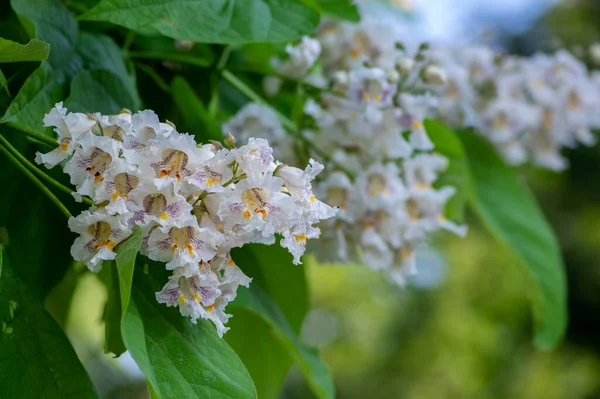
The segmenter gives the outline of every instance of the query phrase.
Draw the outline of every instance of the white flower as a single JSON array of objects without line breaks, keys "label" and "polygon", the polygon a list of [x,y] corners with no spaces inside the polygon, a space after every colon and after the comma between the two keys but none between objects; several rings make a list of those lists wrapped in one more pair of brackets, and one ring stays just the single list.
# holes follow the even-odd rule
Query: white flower
[{"label": "white flower", "polygon": [[391,163],[385,164],[374,164],[365,171],[357,176],[356,181],[356,186],[362,199],[363,205],[366,209],[372,209],[387,208],[395,206],[399,202],[405,199],[407,195],[406,189],[402,181],[399,176],[399,169],[395,164]]},{"label": "white flower", "polygon": [[85,114],[77,113],[67,113],[67,109],[63,107],[63,103],[59,102],[44,116],[43,123],[44,127],[55,127],[54,131],[58,134],[57,142],[60,146],[46,154],[36,153],[36,162],[39,164],[44,164],[47,168],[51,168],[63,161],[74,152],[78,145],[78,139],[84,133],[92,130],[96,125],[96,121]]},{"label": "white flower", "polygon": [[94,272],[98,272],[102,266],[102,260],[110,260],[115,259],[116,255],[114,251],[115,246],[127,238],[128,238],[132,231],[124,227],[118,217],[98,212],[90,213],[89,211],[85,211],[76,217],[69,218],[69,226],[70,230],[81,235],[75,241],[71,249],[71,254],[75,260],[83,261],[89,269]]},{"label": "white flower", "polygon": [[313,65],[319,56],[321,51],[321,47],[320,42],[305,35],[298,44],[294,46],[288,44],[285,49],[290,58],[283,61],[276,59],[272,59],[272,64],[279,74],[295,78],[300,78],[305,76]]},{"label": "white flower", "polygon": [[251,176],[237,184],[234,189],[226,193],[218,209],[218,215],[224,221],[225,231],[234,231],[240,229],[246,232],[259,232],[265,237],[273,235],[277,231],[284,231],[294,224],[299,217],[300,212],[290,195],[284,194],[281,190],[283,183],[283,179],[270,175]]},{"label": "white flower", "polygon": [[256,177],[268,172],[270,167],[274,160],[273,155],[273,151],[266,139],[258,138],[250,138],[247,144],[235,150],[235,158],[244,173],[250,177]]},{"label": "white flower", "polygon": [[118,142],[108,137],[98,136],[90,132],[83,135],[79,140],[80,147],[75,152],[73,156],[66,164],[64,169],[65,173],[69,174],[71,183],[77,187],[77,192],[82,195],[93,196],[95,192],[95,187],[104,180],[104,175],[109,169],[114,161],[118,160],[120,147]]},{"label": "white flower", "polygon": [[288,249],[293,256],[293,264],[300,264],[300,258],[304,253],[307,240],[313,238],[318,238],[320,234],[320,230],[309,225],[301,225],[290,231],[283,232],[283,237],[280,243],[281,247]]},{"label": "white flower", "polygon": [[224,184],[225,184],[233,178],[233,173],[230,166],[235,157],[235,151],[230,151],[226,149],[223,149],[216,152],[216,154],[210,159],[201,165],[187,178],[187,182],[196,188],[203,191],[210,192],[219,192],[225,190]]},{"label": "white flower", "polygon": [[196,264],[202,261],[207,261],[212,259],[216,255],[218,246],[223,240],[222,234],[215,230],[198,227],[197,223],[195,219],[190,219],[183,222],[177,226],[165,226],[154,229],[150,235],[148,241],[148,255],[150,259],[159,261],[166,262],[166,267],[171,270],[189,264]]}]

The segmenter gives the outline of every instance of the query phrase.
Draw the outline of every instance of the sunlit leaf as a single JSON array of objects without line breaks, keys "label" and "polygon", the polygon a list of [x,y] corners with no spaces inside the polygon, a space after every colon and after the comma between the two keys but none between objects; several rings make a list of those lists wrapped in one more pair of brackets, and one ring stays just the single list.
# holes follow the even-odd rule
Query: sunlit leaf
[{"label": "sunlit leaf", "polygon": [[132,295],[122,322],[123,339],[127,348],[146,377],[155,397],[160,398],[204,398],[252,399],[257,397],[255,388],[248,372],[239,358],[224,340],[220,338],[211,322],[201,319],[193,325],[188,318],[181,316],[177,308],[170,308],[157,302],[155,295],[166,281],[167,275],[163,265],[152,264],[152,276],[139,269],[135,274]]},{"label": "sunlit leaf", "polygon": [[557,240],[551,228],[532,194],[524,182],[511,166],[506,165],[489,143],[482,138],[470,132],[462,132],[460,137],[468,155],[470,178],[469,200],[474,210],[491,233],[501,242],[507,245],[519,259],[521,265],[529,278],[528,294],[531,300],[535,322],[535,345],[541,348],[551,348],[558,344],[563,336],[567,325],[566,286],[564,268]]},{"label": "sunlit leaf", "polygon": [[356,22],[360,21],[360,15],[354,0],[300,0],[304,3],[312,7],[316,10],[326,15],[335,19]]},{"label": "sunlit leaf", "polygon": [[6,39],[0,38],[0,63],[5,62],[41,61],[47,59],[49,52],[49,44],[36,39],[33,39],[28,43],[24,45]]},{"label": "sunlit leaf", "polygon": [[85,20],[108,21],[134,30],[151,26],[166,36],[181,40],[189,40],[206,43],[237,44],[251,42],[282,42],[296,39],[313,31],[319,23],[319,14],[308,6],[293,0],[236,0],[225,2],[221,0],[191,0],[184,2],[173,0],[103,0],[97,5],[79,18]]},{"label": "sunlit leaf", "polygon": [[109,292],[105,316],[105,351],[113,353],[118,356],[122,354],[126,349],[122,339],[121,328],[121,323],[127,307],[130,301],[133,276],[137,254],[142,243],[142,233],[140,227],[136,226],[133,230],[132,235],[127,239],[118,245],[115,249],[117,255],[115,261],[104,262],[104,266],[102,272],[104,274],[103,278]]}]

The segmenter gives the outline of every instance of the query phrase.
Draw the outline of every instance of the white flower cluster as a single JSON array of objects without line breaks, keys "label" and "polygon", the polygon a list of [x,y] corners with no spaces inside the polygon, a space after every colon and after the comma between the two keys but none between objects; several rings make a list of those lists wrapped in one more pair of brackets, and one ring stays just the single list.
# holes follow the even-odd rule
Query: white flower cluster
[{"label": "white flower cluster", "polygon": [[[467,229],[444,218],[445,205],[455,191],[453,187],[433,188],[439,174],[448,167],[447,159],[434,151],[434,147],[425,130],[424,121],[436,104],[436,99],[428,94],[413,94],[398,89],[407,84],[427,85],[418,70],[425,72],[426,66],[417,61],[407,65],[405,52],[392,47],[399,65],[392,61],[390,68],[366,67],[363,62],[327,61],[328,66],[322,79],[330,83],[320,96],[306,101],[305,112],[312,126],[302,129],[302,135],[320,151],[308,150],[309,154],[328,164],[335,171],[316,183],[316,190],[325,202],[340,208],[339,217],[320,224],[324,234],[315,250],[320,259],[346,262],[359,261],[372,268],[385,272],[392,281],[403,285],[407,275],[415,272],[415,249],[425,241],[429,233],[443,228],[463,236]],[[248,110],[257,108],[257,104],[251,104],[239,112],[228,124],[241,136],[251,133],[256,125],[275,125],[276,120],[265,111],[260,123],[255,121],[257,111],[248,119]],[[265,134],[282,131],[281,125],[270,129],[259,129]],[[437,75],[435,70],[426,73]]]},{"label": "white flower cluster", "polygon": [[[438,100],[437,112],[431,116],[439,117],[454,128],[472,127],[491,142],[509,163],[516,165],[531,162],[535,165],[553,170],[563,170],[568,163],[561,155],[561,149],[579,144],[591,145],[597,142],[591,130],[600,128],[600,74],[589,72],[583,63],[564,50],[551,55],[539,54],[529,57],[508,56],[484,46],[450,46],[438,45],[428,49],[419,46],[414,34],[408,34],[406,21],[396,17],[379,15],[375,18],[366,16],[359,24],[343,23],[325,23],[316,34],[323,50],[322,62],[325,73],[330,74],[339,69],[356,69],[366,64],[388,70],[394,68],[401,73],[408,73],[402,82],[401,91],[412,93],[432,93]],[[594,59],[594,47],[589,51]]]},{"label": "white flower cluster", "polygon": [[563,147],[572,147],[578,144],[592,145],[597,141],[590,129],[600,128],[600,75],[591,75],[583,63],[564,50],[549,55],[539,54],[529,57],[503,56],[486,47],[446,48],[431,49],[430,59],[446,70],[448,75],[447,84],[436,89],[441,105],[439,115],[454,125],[473,127],[481,134],[488,138],[509,163],[517,165],[530,161],[539,166],[558,171],[567,167],[567,161],[560,155]]},{"label": "white flower cluster", "polygon": [[454,224],[444,217],[445,204],[455,191],[453,187],[433,188],[439,174],[448,167],[448,160],[436,152],[424,126],[424,120],[435,106],[436,100],[429,95],[416,95],[398,91],[398,80],[406,77],[396,71],[377,68],[358,67],[347,71],[335,71],[333,93],[323,93],[319,99],[320,105],[315,101],[308,101],[305,112],[314,118],[316,129],[304,132],[332,161],[332,168],[343,165],[345,172],[335,171],[316,184],[316,190],[325,202],[341,207],[339,217],[321,224],[324,232],[316,254],[323,260],[359,261],[371,268],[383,271],[394,282],[403,285],[407,275],[415,273],[415,249],[426,241],[427,235],[440,229],[445,229],[462,236],[466,233],[466,227]]},{"label": "white flower cluster", "polygon": [[134,114],[124,111],[117,115],[69,113],[59,102],[44,118],[44,126],[52,126],[58,135],[59,147],[47,154],[37,154],[36,161],[50,168],[64,161],[64,168],[76,190],[75,197],[88,196],[96,205],[68,221],[70,229],[79,235],[72,247],[72,257],[85,263],[90,270],[97,272],[102,266],[102,261],[115,259],[114,247],[130,236],[134,227],[139,226],[144,234],[141,253],[153,260],[165,263],[172,276],[156,297],[159,302],[178,307],[182,315],[190,317],[193,322],[200,318],[210,319],[216,326],[220,336],[229,329],[224,326],[230,316],[224,312],[227,303],[234,299],[239,285],[249,286],[250,281],[231,259],[230,250],[250,242],[275,243],[275,234],[282,234],[281,244],[293,254],[295,263],[299,262],[308,238],[318,238],[320,230],[313,225],[336,214],[336,210],[317,200],[312,191],[311,182],[324,166],[312,160],[306,170],[286,166],[275,162],[267,139],[249,138],[247,144],[238,148],[226,149],[217,144],[197,145],[193,135],[178,133],[172,124],[159,122],[157,115],[151,109]]}]

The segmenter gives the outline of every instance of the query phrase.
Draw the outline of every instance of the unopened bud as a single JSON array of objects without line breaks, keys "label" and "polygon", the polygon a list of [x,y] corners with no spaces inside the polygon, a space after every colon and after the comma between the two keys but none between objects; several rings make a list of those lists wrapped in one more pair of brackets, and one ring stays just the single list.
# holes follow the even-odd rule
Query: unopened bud
[{"label": "unopened bud", "polygon": [[132,111],[126,108],[122,108],[120,111],[121,114],[125,113],[131,115],[132,115]]},{"label": "unopened bud", "polygon": [[447,80],[447,76],[445,70],[435,65],[431,65],[426,67],[423,71],[422,76],[424,82],[428,84],[435,85],[441,85],[445,84]]},{"label": "unopened bud", "polygon": [[397,71],[401,74],[408,74],[414,68],[415,62],[412,58],[404,56],[401,56],[397,58],[395,63]]},{"label": "unopened bud", "polygon": [[[212,151],[216,152],[224,148],[220,141],[213,140],[209,140],[209,141],[213,147]],[[198,146],[199,148],[203,146],[200,143]]]},{"label": "unopened bud", "polygon": [[263,89],[267,95],[267,96],[272,97],[276,96],[279,92],[281,88],[283,81],[279,78],[275,76],[266,76],[263,80]]},{"label": "unopened bud", "polygon": [[176,130],[176,127],[174,123],[168,120],[165,120],[165,123],[170,126],[175,130]]},{"label": "unopened bud", "polygon": [[225,136],[224,139],[224,144],[229,148],[235,148],[235,138],[232,134],[228,132]]},{"label": "unopened bud", "polygon": [[592,62],[596,64],[596,65],[600,65],[600,43],[595,43],[590,46],[589,51],[589,52]]},{"label": "unopened bud", "polygon": [[392,69],[392,70],[387,71],[387,78],[390,83],[397,83],[400,79],[400,75],[397,70]]}]

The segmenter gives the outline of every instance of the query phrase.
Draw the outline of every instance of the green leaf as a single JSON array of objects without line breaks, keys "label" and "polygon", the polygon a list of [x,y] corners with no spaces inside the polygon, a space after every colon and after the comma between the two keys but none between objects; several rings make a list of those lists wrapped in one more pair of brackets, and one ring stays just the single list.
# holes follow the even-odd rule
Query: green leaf
[{"label": "green leaf", "polygon": [[542,348],[551,348],[558,344],[564,335],[567,323],[566,290],[564,267],[556,237],[533,196],[523,180],[510,166],[506,165],[489,143],[482,138],[470,132],[464,132],[460,136],[468,156],[470,176],[470,204],[491,233],[501,242],[507,245],[518,258],[530,281],[529,293],[535,319],[535,346]]},{"label": "green leaf", "polygon": [[332,377],[330,371],[324,363],[320,360],[317,350],[303,345],[281,311],[270,298],[255,285],[252,285],[249,290],[240,289],[236,298],[229,306],[234,307],[239,306],[252,312],[261,317],[272,330],[274,335],[287,350],[289,355],[293,358],[295,363],[307,379],[308,383],[319,398],[327,399],[335,397],[335,390]]},{"label": "green leaf", "polygon": [[117,255],[115,261],[105,262],[103,270],[101,271],[103,280],[108,290],[108,297],[105,314],[105,352],[111,352],[118,356],[126,351],[121,332],[121,323],[130,300],[135,263],[138,251],[142,243],[142,232],[139,226],[135,226],[133,230],[132,234],[129,238],[118,245],[115,249]]},{"label": "green leaf", "polygon": [[112,353],[117,357],[124,353],[127,349],[123,340],[121,329],[121,323],[123,316],[121,302],[121,297],[119,285],[119,276],[115,261],[105,261],[101,270],[98,276],[107,288],[108,296],[103,317],[105,330],[104,345],[104,353]]},{"label": "green leaf", "polygon": [[136,259],[139,250],[142,244],[142,231],[139,226],[135,226],[132,231],[132,235],[126,240],[118,245],[115,250],[117,255],[115,261],[118,272],[120,293],[122,312],[124,314],[129,302],[131,294],[131,290]]},{"label": "green leaf", "polygon": [[165,60],[179,62],[186,64],[202,67],[209,67],[213,63],[213,59],[202,57],[197,55],[174,51],[146,50],[141,51],[131,51],[128,53],[130,57],[134,58],[151,59]]},{"label": "green leaf", "polygon": [[188,318],[181,315],[176,308],[170,308],[157,302],[155,295],[166,281],[167,275],[163,265],[150,262],[152,275],[139,271],[135,274],[132,295],[122,322],[123,341],[147,379],[155,396],[159,398],[197,398],[248,399],[257,397],[256,390],[248,373],[240,359],[224,340],[219,338],[213,325],[208,321],[201,319],[193,325]]},{"label": "green leaf", "polygon": [[136,109],[136,101],[131,97],[129,92],[123,84],[120,78],[107,70],[82,70],[72,79],[70,87],[70,96],[65,100],[65,105],[71,112],[79,112],[90,113],[99,112],[103,114],[115,114],[124,108],[132,109]]},{"label": "green leaf", "polygon": [[64,333],[52,318],[30,294],[21,281],[14,273],[11,266],[5,260],[0,281],[0,319],[2,326],[0,334],[0,397],[8,398],[98,398],[95,390],[86,372]]},{"label": "green leaf", "polygon": [[10,97],[10,93],[8,87],[8,82],[3,72],[0,69],[0,90],[5,90],[7,95]]},{"label": "green leaf", "polygon": [[232,249],[232,257],[240,268],[249,276],[253,278],[252,284],[260,287],[263,292],[267,293],[284,315],[294,331],[298,333],[309,307],[307,284],[303,265],[293,265],[291,254],[278,244],[271,245],[257,244],[248,244],[241,248]]},{"label": "green leaf", "polygon": [[436,188],[447,186],[452,186],[456,189],[456,193],[451,197],[446,206],[446,210],[445,214],[447,218],[460,222],[464,221],[464,210],[466,201],[468,178],[468,167],[464,149],[460,140],[454,132],[449,129],[443,124],[437,121],[427,119],[424,123],[428,135],[434,144],[436,152],[447,157],[449,161],[449,165],[447,169],[440,177],[436,183]]},{"label": "green leaf", "polygon": [[[78,27],[71,14],[58,0],[50,0],[40,3],[34,0],[13,0],[12,5],[29,34],[49,43],[52,49],[48,59],[27,79],[3,116],[0,123],[9,123],[19,129],[40,134],[52,134],[50,128],[44,128],[41,122],[45,113],[49,111],[56,103],[66,99],[71,79],[81,70],[108,70],[119,78],[129,94],[126,99],[134,100],[132,110],[136,110],[139,105],[139,96],[133,80],[128,73],[120,50],[111,38],[101,35],[82,32],[78,34]],[[100,95],[94,104],[107,100],[107,108],[111,107],[110,100]],[[89,97],[98,95],[94,93]]]},{"label": "green leaf", "polygon": [[354,22],[360,21],[360,15],[356,6],[352,0],[300,0],[304,3],[310,6],[316,10],[326,15],[335,19]]},{"label": "green leaf", "polygon": [[135,30],[151,26],[166,36],[176,39],[208,43],[237,44],[252,42],[280,42],[298,39],[304,35],[312,33],[319,23],[319,14],[305,5],[293,0],[234,0],[226,2],[219,0],[190,0],[183,2],[179,0],[103,0],[97,5],[79,18],[85,20],[108,21]]},{"label": "green leaf", "polygon": [[241,307],[230,306],[227,311],[234,316],[227,322],[230,329],[223,337],[242,360],[250,374],[255,385],[260,399],[281,399],[281,391],[286,377],[293,363],[293,359],[286,348],[281,345],[272,328],[266,323],[262,317],[253,312]]},{"label": "green leaf", "polygon": [[[232,257],[247,275],[253,278],[252,286],[258,287],[269,296],[282,313],[295,334],[299,334],[301,325],[308,309],[308,294],[303,266],[293,265],[291,256],[287,250],[277,245],[248,244],[232,251]],[[271,399],[279,398],[282,386],[293,360],[288,348],[281,344],[273,330],[262,317],[245,308],[232,307],[231,311],[234,317],[229,321],[230,330],[224,337],[241,358],[255,383],[260,398]]]},{"label": "green leaf", "polygon": [[202,101],[196,94],[193,89],[182,76],[176,76],[171,83],[172,92],[174,93],[173,99],[176,105],[183,117],[187,130],[194,134],[199,141],[204,142],[208,140],[214,140],[221,141],[223,138],[218,122],[212,118]]},{"label": "green leaf", "polygon": [[30,61],[41,61],[48,58],[49,50],[49,44],[36,39],[33,39],[25,45],[20,44],[6,39],[0,38],[0,63]]}]

